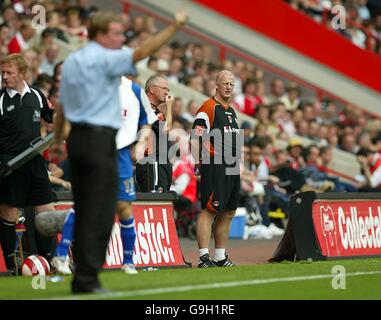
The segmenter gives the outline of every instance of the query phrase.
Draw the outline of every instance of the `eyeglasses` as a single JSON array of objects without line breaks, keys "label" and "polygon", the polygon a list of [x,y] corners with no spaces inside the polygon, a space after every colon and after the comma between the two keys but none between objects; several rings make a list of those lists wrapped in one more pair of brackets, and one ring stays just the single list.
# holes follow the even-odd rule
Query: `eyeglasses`
[{"label": "eyeglasses", "polygon": [[169,92],[171,90],[167,87],[165,87],[154,85],[156,86],[152,86],[154,87],[161,88],[159,89],[165,90]]}]

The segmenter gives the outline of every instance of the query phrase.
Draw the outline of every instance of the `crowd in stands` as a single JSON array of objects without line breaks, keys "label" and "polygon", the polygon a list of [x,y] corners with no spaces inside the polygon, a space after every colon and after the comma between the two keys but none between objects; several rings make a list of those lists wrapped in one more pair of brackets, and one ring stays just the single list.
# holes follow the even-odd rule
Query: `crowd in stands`
[{"label": "crowd in stands", "polygon": [[[235,89],[234,108],[256,120],[256,126],[251,122],[242,122],[245,138],[245,146],[243,152],[241,205],[246,208],[254,225],[259,223],[267,228],[262,234],[267,238],[279,234],[282,224],[279,215],[287,216],[288,196],[296,192],[308,190],[323,191],[354,191],[365,186],[356,181],[349,183],[333,176],[327,169],[332,161],[332,149],[337,148],[355,155],[361,150],[381,153],[381,121],[370,117],[360,109],[348,105],[341,109],[335,101],[327,99],[320,100],[314,96],[306,97],[298,84],[278,78],[271,78],[260,68],[249,62],[238,60],[218,61],[212,46],[202,43],[184,43],[174,41],[140,64],[164,76],[172,83],[180,83],[207,96],[214,96],[216,73],[222,69],[231,70],[235,77]],[[54,107],[58,102],[59,86],[62,61],[58,60],[60,49],[54,38],[68,43],[73,36],[84,42],[87,36],[86,19],[98,8],[89,8],[87,0],[66,1],[37,1],[47,9],[47,28],[40,33],[31,26],[31,8],[35,1],[1,1],[0,46],[0,60],[9,53],[22,52],[31,67],[28,82],[37,86],[44,92]],[[67,155],[65,145],[53,145],[46,154],[52,179],[58,189],[70,189],[70,173],[67,167]],[[123,15],[125,23],[126,46],[136,47],[158,29],[152,17]],[[189,132],[199,106],[195,101],[184,102],[182,97],[176,97],[172,112],[173,120],[172,130],[179,129]],[[189,176],[188,183],[197,183],[190,176],[194,168],[186,165],[186,159],[181,159],[175,164],[173,189],[183,194],[185,189],[180,170]],[[318,14],[308,4],[317,3],[321,5],[325,1],[289,1],[310,14]],[[186,193],[182,202],[192,204],[192,220],[197,206],[197,195]],[[371,14],[374,19],[374,29],[381,33],[381,16],[369,11],[368,22]],[[287,149],[276,149],[276,140],[285,141]],[[306,146],[299,136],[310,139],[312,145]],[[363,10],[358,9],[358,17],[365,17]],[[353,1],[353,5],[364,5],[364,1]],[[332,4],[344,2],[349,6],[350,1],[332,1]]]},{"label": "crowd in stands", "polygon": [[378,0],[284,0],[288,3],[295,9],[300,11],[310,16],[319,23],[326,25],[326,27],[332,29],[331,20],[337,12],[335,13],[331,11],[333,7],[339,5],[345,7],[346,19],[346,25],[345,29],[341,29],[335,30],[347,38],[352,41],[352,43],[361,48],[368,49],[375,52],[376,54],[381,55],[381,2]]}]

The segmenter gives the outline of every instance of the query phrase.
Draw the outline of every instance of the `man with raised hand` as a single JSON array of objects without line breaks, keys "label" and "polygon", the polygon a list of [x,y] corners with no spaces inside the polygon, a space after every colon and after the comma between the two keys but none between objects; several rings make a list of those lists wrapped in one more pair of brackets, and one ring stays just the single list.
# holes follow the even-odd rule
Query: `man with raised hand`
[{"label": "man with raised hand", "polygon": [[[67,142],[69,159],[72,176],[72,183],[76,216],[74,232],[75,241],[73,251],[75,262],[75,271],[72,283],[72,293],[101,292],[105,291],[101,286],[98,277],[104,263],[107,246],[112,229],[117,204],[118,182],[116,145],[115,140],[116,134],[121,125],[119,96],[118,91],[121,76],[133,73],[136,62],[149,56],[169,41],[179,28],[185,24],[188,18],[187,12],[181,11],[176,13],[175,22],[157,34],[149,38],[137,49],[122,50],[121,47],[125,40],[123,22],[120,16],[111,12],[97,12],[90,18],[88,30],[90,41],[85,47],[69,55],[63,66],[60,90],[60,100],[65,118],[70,122],[72,128]],[[62,137],[62,126],[57,125],[57,140]]]}]

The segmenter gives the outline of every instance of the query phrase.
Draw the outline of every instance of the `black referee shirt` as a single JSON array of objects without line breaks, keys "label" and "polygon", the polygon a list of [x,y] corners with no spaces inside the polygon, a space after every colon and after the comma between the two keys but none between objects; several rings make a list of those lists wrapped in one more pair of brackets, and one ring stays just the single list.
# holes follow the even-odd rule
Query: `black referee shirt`
[{"label": "black referee shirt", "polygon": [[43,118],[47,123],[52,123],[53,117],[53,110],[49,108],[47,99],[42,92],[38,89],[30,87],[26,84],[22,97],[16,90],[4,88],[0,90],[0,155],[15,156],[30,147],[30,143],[41,135],[40,131],[41,127],[40,118]]}]

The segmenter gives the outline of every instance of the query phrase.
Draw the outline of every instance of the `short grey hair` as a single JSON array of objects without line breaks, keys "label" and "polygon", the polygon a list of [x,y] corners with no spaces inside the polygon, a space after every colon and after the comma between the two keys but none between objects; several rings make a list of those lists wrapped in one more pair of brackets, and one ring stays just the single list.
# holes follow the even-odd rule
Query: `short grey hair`
[{"label": "short grey hair", "polygon": [[227,70],[223,70],[219,72],[216,77],[216,83],[219,83],[220,82],[222,77],[227,76],[233,77],[234,79],[234,75],[231,71]]},{"label": "short grey hair", "polygon": [[146,81],[145,88],[145,92],[147,93],[151,87],[158,85],[158,81],[159,79],[163,79],[167,81],[167,80],[164,76],[158,75],[153,75]]}]

